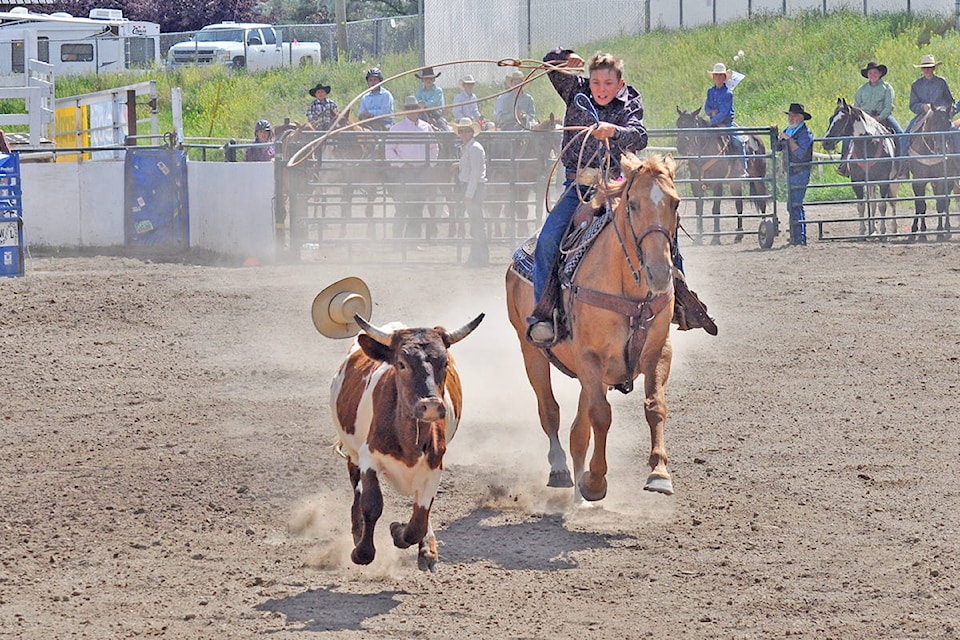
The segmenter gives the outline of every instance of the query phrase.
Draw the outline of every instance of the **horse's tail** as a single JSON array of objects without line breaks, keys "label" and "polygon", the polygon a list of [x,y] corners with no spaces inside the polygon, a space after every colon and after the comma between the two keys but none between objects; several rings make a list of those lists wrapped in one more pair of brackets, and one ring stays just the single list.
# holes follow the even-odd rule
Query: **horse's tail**
[{"label": "horse's tail", "polygon": [[763,142],[758,136],[750,136],[748,141],[747,158],[748,173],[753,178],[760,178],[760,180],[750,181],[749,188],[752,202],[758,212],[765,213],[769,191],[765,180],[767,171],[766,150]]}]

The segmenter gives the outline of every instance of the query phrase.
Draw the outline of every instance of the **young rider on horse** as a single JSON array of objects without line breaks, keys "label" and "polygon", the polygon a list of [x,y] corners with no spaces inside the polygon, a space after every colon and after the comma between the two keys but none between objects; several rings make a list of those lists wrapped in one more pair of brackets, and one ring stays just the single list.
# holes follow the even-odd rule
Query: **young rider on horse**
[{"label": "young rider on horse", "polygon": [[[710,118],[710,125],[714,127],[734,127],[738,126],[734,121],[733,90],[728,86],[727,81],[731,75],[731,71],[727,69],[724,63],[718,62],[714,66],[710,73],[715,84],[708,89],[704,105],[704,114]],[[743,157],[743,172],[741,177],[748,178],[747,161],[744,151],[744,143],[741,135],[730,135],[730,142],[736,150],[739,155]]]},{"label": "young rider on horse", "polygon": [[[620,157],[627,152],[638,152],[647,146],[648,136],[643,123],[643,104],[640,92],[623,81],[623,60],[608,53],[598,52],[587,63],[588,78],[555,70],[549,72],[549,78],[566,105],[564,124],[562,162],[565,168],[565,190],[545,220],[537,241],[534,256],[533,279],[535,306],[533,314],[528,320],[527,338],[538,346],[552,344],[556,339],[553,310],[558,299],[555,269],[562,239],[581,200],[589,200],[597,172],[610,171],[604,178],[613,179],[620,175]],[[547,53],[542,60],[555,66],[565,63],[568,69],[583,69],[585,61],[572,50],[557,48]],[[581,139],[582,128],[590,128],[586,141]],[[682,262],[678,252],[674,263],[679,267]],[[548,292],[548,281],[554,284]]]}]

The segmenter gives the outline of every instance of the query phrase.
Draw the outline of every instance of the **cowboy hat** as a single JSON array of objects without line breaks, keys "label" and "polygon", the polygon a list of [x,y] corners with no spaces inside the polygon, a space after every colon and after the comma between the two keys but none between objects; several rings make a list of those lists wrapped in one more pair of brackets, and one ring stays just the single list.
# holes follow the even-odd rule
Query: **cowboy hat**
[{"label": "cowboy hat", "polygon": [[352,337],[358,333],[361,327],[353,320],[355,313],[367,319],[372,310],[372,302],[369,289],[362,279],[355,277],[346,277],[328,286],[317,295],[312,303],[311,314],[315,328],[326,337],[339,339]]},{"label": "cowboy hat", "polygon": [[476,80],[473,76],[468,74],[461,79],[461,84],[476,84]]},{"label": "cowboy hat", "polygon": [[439,77],[442,73],[434,73],[433,67],[426,67],[419,74],[415,73],[415,75],[418,79],[431,78],[435,78]]},{"label": "cowboy hat", "polygon": [[518,70],[514,70],[506,76],[505,81],[506,86],[510,87],[516,85],[524,80],[524,74]]},{"label": "cowboy hat", "polygon": [[809,120],[813,117],[809,113],[805,111],[804,105],[801,103],[791,103],[789,107],[788,111],[784,112],[786,114],[797,114],[802,115],[804,120]]},{"label": "cowboy hat", "polygon": [[314,87],[308,90],[308,94],[314,97],[317,91],[322,90],[328,95],[331,91],[331,85],[324,85],[322,81]]},{"label": "cowboy hat", "polygon": [[455,126],[456,131],[459,135],[461,129],[471,129],[474,136],[478,135],[481,130],[480,125],[468,117],[463,117],[458,120]]},{"label": "cowboy hat", "polygon": [[860,70],[861,75],[865,78],[869,77],[868,76],[868,72],[872,69],[877,69],[880,73],[881,78],[886,75],[888,70],[885,65],[879,64],[873,61],[871,61],[866,64],[866,67]]},{"label": "cowboy hat", "polygon": [[916,68],[934,68],[940,65],[942,61],[939,62],[935,60],[935,56],[932,54],[926,54],[922,56],[921,61],[919,65],[912,65]]},{"label": "cowboy hat", "polygon": [[405,110],[409,110],[416,109],[420,108],[420,104],[415,96],[406,96],[403,103],[402,108]]},{"label": "cowboy hat", "polygon": [[713,74],[721,74],[726,76],[729,78],[731,74],[731,70],[728,70],[725,64],[721,62],[719,62],[714,65],[713,69],[708,73]]}]

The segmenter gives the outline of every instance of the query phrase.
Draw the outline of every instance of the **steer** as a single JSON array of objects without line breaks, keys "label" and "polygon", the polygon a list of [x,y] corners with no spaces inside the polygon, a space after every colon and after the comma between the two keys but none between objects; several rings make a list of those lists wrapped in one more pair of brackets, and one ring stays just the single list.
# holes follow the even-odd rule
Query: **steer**
[{"label": "steer", "polygon": [[414,497],[414,508],[409,523],[391,523],[390,530],[395,546],[402,549],[419,544],[418,567],[434,571],[438,556],[436,538],[430,523],[430,512],[439,484],[447,442],[453,438],[461,415],[462,397],[460,378],[448,348],[471,333],[482,321],[484,314],[480,315],[457,331],[447,332],[443,327],[410,329],[391,324],[381,330],[357,315],[353,317],[364,331],[359,334],[347,358],[341,365],[331,385],[331,406],[338,437],[337,451],[345,458],[354,495],[351,512],[352,532],[355,545],[350,557],[356,564],[370,564],[375,557],[374,528],[384,506],[378,477],[383,477],[402,495]]}]

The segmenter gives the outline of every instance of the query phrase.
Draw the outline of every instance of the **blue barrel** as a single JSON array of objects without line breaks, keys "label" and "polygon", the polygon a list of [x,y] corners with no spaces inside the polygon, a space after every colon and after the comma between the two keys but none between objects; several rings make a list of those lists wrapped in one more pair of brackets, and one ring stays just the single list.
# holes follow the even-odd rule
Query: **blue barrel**
[{"label": "blue barrel", "polygon": [[0,154],[0,276],[24,276],[24,254],[21,181],[19,154]]}]

